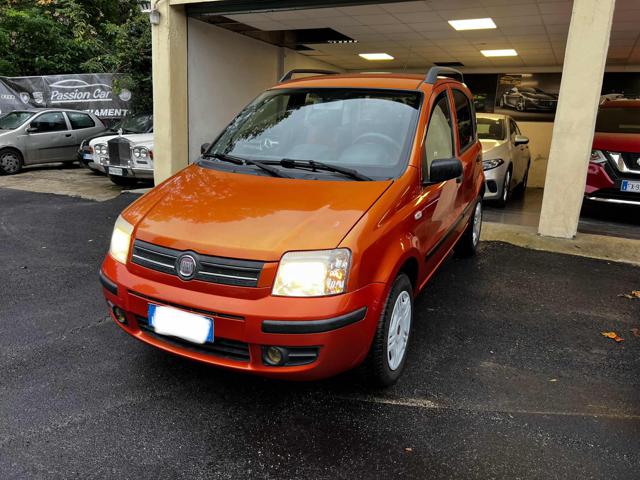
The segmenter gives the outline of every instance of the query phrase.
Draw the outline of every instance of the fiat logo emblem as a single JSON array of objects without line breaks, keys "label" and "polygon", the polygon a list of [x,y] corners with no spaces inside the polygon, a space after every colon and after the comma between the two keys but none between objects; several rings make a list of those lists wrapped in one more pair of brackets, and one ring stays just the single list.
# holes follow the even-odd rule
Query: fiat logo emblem
[{"label": "fiat logo emblem", "polygon": [[177,272],[179,277],[184,280],[190,280],[195,276],[196,272],[197,262],[195,258],[192,255],[186,254],[178,258],[177,265]]}]

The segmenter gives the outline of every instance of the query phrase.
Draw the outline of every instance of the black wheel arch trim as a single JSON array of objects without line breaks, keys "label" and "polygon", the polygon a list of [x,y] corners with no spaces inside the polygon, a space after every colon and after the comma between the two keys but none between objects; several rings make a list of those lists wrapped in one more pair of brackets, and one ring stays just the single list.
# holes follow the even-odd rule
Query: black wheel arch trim
[{"label": "black wheel arch trim", "polygon": [[101,270],[99,273],[99,279],[102,286],[108,291],[112,294],[116,296],[118,295],[118,288],[115,282],[111,281]]},{"label": "black wheel arch trim", "polygon": [[306,321],[298,321],[264,320],[262,323],[262,333],[289,334],[298,334],[321,333],[335,330],[362,320],[366,317],[367,307],[363,307],[359,309],[341,316],[327,319]]}]

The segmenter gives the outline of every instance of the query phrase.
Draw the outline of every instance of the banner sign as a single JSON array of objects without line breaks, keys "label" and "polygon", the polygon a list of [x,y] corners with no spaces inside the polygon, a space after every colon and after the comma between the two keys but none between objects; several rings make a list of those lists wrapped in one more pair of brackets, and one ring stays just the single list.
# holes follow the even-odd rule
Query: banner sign
[{"label": "banner sign", "polygon": [[64,108],[88,111],[105,120],[113,120],[121,118],[127,114],[132,94],[129,90],[123,89],[116,94],[113,88],[113,83],[118,75],[107,73],[97,74],[74,74],[22,77],[0,77],[0,115],[15,110],[34,108]]}]

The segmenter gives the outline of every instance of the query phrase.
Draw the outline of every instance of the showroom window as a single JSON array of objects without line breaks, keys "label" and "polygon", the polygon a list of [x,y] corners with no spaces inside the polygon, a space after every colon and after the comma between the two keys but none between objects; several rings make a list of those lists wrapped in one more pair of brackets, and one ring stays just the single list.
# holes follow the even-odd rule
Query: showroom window
[{"label": "showroom window", "polygon": [[462,152],[472,144],[474,140],[474,133],[473,118],[470,103],[468,97],[461,91],[453,88],[453,94],[458,126],[458,134],[460,142],[460,151]]},{"label": "showroom window", "polygon": [[453,157],[453,135],[448,96],[446,90],[438,95],[431,113],[425,141],[425,154],[423,158],[422,169],[422,178],[428,180],[431,163],[437,159],[444,159]]},{"label": "showroom window", "polygon": [[60,112],[49,112],[41,115],[34,120],[30,125],[32,128],[36,128],[36,132],[50,132],[67,130],[66,122],[62,113]]},{"label": "showroom window", "polygon": [[94,127],[95,123],[92,118],[88,115],[83,113],[71,112],[66,112],[73,129],[81,129]]}]

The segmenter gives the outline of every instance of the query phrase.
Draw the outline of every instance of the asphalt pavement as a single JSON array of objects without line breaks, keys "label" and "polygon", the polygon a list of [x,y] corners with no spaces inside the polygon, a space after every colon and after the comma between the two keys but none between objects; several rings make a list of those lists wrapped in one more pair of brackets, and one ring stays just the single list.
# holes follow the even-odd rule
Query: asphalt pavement
[{"label": "asphalt pavement", "polygon": [[[318,383],[289,383],[226,372],[166,354],[127,336],[108,318],[97,275],[117,213],[137,197],[128,193],[103,202],[0,188],[0,479],[256,478],[261,479],[447,478],[464,479],[636,479],[640,477],[640,347],[640,301],[618,296],[640,288],[640,268],[597,260],[528,250],[500,243],[483,243],[475,259],[448,259],[419,298],[407,369],[398,384],[384,391],[367,388],[358,370]],[[602,331],[615,331],[625,340],[618,343],[601,335]]]}]

